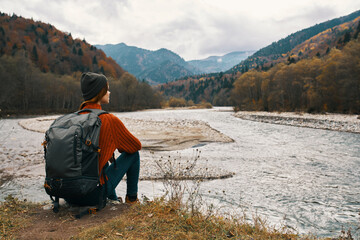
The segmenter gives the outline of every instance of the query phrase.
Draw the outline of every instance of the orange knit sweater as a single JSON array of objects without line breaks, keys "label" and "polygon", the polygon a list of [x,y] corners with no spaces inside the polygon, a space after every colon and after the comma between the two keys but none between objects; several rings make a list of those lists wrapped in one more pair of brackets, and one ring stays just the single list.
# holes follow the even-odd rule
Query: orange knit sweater
[{"label": "orange knit sweater", "polygon": [[[99,166],[99,172],[111,158],[115,150],[117,149],[121,152],[131,153],[135,153],[141,149],[141,143],[136,137],[131,134],[119,118],[114,115],[109,113],[110,114],[103,114],[99,116],[102,122],[100,132],[99,145],[100,151]],[[93,103],[87,103],[82,109],[101,109],[101,105]],[[102,185],[104,182],[102,176],[100,179]]]}]

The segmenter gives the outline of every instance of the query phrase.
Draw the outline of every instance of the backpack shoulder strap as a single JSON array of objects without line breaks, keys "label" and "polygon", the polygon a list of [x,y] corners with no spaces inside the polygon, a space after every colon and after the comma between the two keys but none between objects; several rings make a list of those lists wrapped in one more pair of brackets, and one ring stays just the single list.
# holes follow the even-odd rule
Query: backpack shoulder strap
[{"label": "backpack shoulder strap", "polygon": [[108,112],[101,109],[84,109],[80,110],[74,113],[79,114],[85,112],[91,112],[97,114],[99,116],[103,114],[107,114]]},{"label": "backpack shoulder strap", "polygon": [[103,114],[108,114],[108,112],[103,110],[100,110],[100,112],[96,114],[99,116]]}]

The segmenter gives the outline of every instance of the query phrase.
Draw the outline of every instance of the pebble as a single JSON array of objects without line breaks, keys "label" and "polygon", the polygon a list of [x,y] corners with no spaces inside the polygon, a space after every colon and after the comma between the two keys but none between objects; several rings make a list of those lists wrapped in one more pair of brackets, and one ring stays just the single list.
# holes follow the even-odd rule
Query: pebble
[{"label": "pebble", "polygon": [[332,114],[317,114],[297,113],[293,113],[285,112],[287,113],[251,112],[242,111],[234,114],[234,116],[245,120],[284,125],[287,125],[301,127],[305,127],[345,132],[360,133],[360,121],[358,115]]}]

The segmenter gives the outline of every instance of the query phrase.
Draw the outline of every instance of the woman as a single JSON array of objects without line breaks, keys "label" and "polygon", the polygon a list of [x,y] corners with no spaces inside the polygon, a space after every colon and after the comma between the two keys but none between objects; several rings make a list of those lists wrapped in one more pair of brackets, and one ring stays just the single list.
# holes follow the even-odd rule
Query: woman
[{"label": "woman", "polygon": [[[105,169],[105,174],[107,178],[107,197],[112,200],[118,200],[115,189],[125,174],[127,175],[127,192],[125,200],[126,203],[135,203],[139,201],[137,197],[140,162],[139,151],[141,148],[141,144],[139,140],[131,134],[120,120],[114,115],[109,113],[100,115],[99,117],[102,123],[100,132],[99,147],[101,150],[99,160],[99,166],[100,172],[103,167],[108,165],[108,160],[112,163]],[[109,103],[110,92],[107,78],[104,75],[95,73],[88,72],[81,75],[81,88],[84,101],[80,106],[80,109],[101,109],[101,105]],[[116,160],[112,157],[114,152],[117,149],[122,153]],[[102,176],[100,180],[103,185],[105,183]]]}]

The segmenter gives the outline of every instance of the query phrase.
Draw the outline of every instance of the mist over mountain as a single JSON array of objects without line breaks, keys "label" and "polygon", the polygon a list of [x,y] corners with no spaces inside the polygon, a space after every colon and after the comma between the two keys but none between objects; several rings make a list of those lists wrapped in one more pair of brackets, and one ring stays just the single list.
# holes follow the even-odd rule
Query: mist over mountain
[{"label": "mist over mountain", "polygon": [[188,63],[199,69],[204,73],[210,73],[227,71],[228,70],[237,64],[238,64],[243,60],[255,53],[255,51],[235,51],[222,56],[211,56],[205,59],[199,60],[192,60],[188,61]]},{"label": "mist over mountain", "polygon": [[212,56],[205,59],[186,61],[179,55],[167,49],[163,48],[153,51],[133,46],[129,46],[124,43],[115,44],[96,45],[96,47],[103,50],[106,54],[106,55],[111,57],[127,71],[134,75],[140,80],[145,80],[153,85],[170,82],[183,77],[199,74],[226,71],[243,60],[254,53],[256,51],[244,51],[232,52],[222,56]]}]

